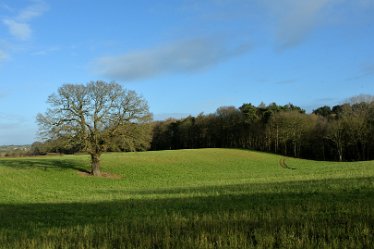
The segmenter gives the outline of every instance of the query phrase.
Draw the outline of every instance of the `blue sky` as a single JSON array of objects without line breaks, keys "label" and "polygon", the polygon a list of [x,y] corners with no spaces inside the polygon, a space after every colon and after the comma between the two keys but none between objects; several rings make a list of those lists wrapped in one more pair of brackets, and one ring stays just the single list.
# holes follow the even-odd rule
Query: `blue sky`
[{"label": "blue sky", "polygon": [[29,144],[36,140],[37,127],[34,116],[47,110],[46,99],[64,83],[85,83],[92,80],[118,81],[126,88],[136,91],[147,99],[156,119],[160,119],[170,116],[178,117],[190,114],[211,113],[221,106],[233,105],[237,107],[244,103],[276,102],[280,104],[293,103],[309,111],[321,105],[335,105],[354,95],[363,94],[374,94],[374,0],[202,0],[138,1],[117,0],[99,1],[85,0],[43,1],[0,0],[0,144]]}]

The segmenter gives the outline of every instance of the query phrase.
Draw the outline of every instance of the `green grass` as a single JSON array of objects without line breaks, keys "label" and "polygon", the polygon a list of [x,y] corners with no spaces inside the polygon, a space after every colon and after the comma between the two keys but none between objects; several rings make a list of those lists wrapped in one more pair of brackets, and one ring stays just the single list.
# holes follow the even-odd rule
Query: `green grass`
[{"label": "green grass", "polygon": [[120,175],[121,179],[85,177],[78,174],[79,170],[88,170],[89,156],[58,156],[9,159],[0,159],[0,248],[340,248],[372,248],[374,241],[374,162],[336,163],[311,161],[288,158],[286,162],[289,168],[284,168],[279,165],[280,156],[243,150],[223,149],[190,150],[132,153],[111,153],[102,155],[102,171]]}]

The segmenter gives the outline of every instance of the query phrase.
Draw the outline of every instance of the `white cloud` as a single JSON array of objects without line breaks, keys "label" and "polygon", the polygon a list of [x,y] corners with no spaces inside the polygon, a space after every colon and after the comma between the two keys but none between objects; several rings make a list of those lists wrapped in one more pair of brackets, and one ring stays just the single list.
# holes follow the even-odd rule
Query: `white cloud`
[{"label": "white cloud", "polygon": [[200,38],[176,42],[159,47],[147,49],[140,51],[131,52],[123,55],[103,57],[95,61],[94,70],[98,73],[114,79],[131,80],[146,78],[166,73],[185,73],[197,71],[205,69],[228,59],[246,52],[250,49],[251,45],[247,42],[239,44],[233,46],[222,39],[215,39],[211,38],[205,39]]},{"label": "white cloud", "polygon": [[27,7],[19,11],[18,15],[14,17],[10,18],[4,18],[2,21],[4,25],[6,25],[11,35],[18,39],[22,40],[26,40],[30,38],[32,34],[32,30],[30,25],[29,22],[33,19],[41,15],[47,10],[47,6],[44,2],[40,2],[38,1]]},{"label": "white cloud", "polygon": [[21,40],[26,40],[30,38],[31,36],[32,31],[29,25],[30,24],[15,21],[15,20],[10,19],[7,19],[3,20],[3,22],[8,28],[10,33],[15,37]]}]

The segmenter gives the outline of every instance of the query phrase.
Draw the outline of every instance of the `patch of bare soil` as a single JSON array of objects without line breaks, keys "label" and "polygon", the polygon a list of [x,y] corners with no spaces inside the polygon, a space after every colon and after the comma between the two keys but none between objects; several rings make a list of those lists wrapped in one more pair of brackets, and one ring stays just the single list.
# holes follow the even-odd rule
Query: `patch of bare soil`
[{"label": "patch of bare soil", "polygon": [[[98,177],[112,179],[121,179],[122,177],[122,176],[115,174],[105,172],[101,172],[101,176],[95,176]],[[79,171],[77,172],[80,176],[85,177],[94,177],[93,175],[88,172],[84,171]]]}]

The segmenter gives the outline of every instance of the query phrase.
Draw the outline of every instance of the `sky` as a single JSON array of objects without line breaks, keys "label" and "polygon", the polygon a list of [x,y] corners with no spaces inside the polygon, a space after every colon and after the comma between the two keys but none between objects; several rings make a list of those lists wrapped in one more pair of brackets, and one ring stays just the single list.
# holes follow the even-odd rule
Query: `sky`
[{"label": "sky", "polygon": [[47,98],[65,83],[86,83],[93,80],[115,81],[127,89],[134,90],[147,100],[156,120],[215,112],[221,106],[240,106],[244,103],[258,104],[275,102],[281,104],[294,103],[310,112],[319,106],[340,104],[349,97],[361,94],[374,95],[374,0],[167,0],[152,1],[146,0],[62,0],[0,0],[0,145],[11,144],[30,144],[38,139],[35,118],[38,113],[43,113],[48,109]]}]

